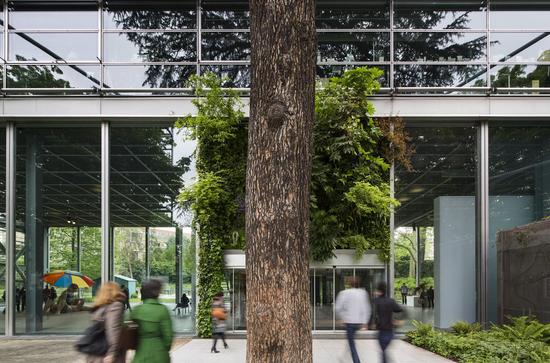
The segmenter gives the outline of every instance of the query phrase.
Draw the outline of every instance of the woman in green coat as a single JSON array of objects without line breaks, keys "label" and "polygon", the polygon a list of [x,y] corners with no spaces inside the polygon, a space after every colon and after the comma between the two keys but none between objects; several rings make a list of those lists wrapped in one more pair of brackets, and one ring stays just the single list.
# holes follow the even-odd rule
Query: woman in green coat
[{"label": "woman in green coat", "polygon": [[156,280],[151,280],[143,283],[141,291],[143,304],[135,308],[131,314],[131,319],[138,324],[138,344],[133,363],[170,363],[170,357],[169,352],[171,347],[173,336],[171,319],[167,308],[158,301],[162,285],[160,281]]}]

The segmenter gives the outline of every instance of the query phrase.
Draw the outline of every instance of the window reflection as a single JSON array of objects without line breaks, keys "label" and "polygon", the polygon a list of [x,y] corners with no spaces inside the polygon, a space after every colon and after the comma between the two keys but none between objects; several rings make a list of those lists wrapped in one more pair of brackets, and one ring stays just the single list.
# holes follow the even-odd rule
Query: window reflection
[{"label": "window reflection", "polygon": [[486,53],[486,36],[482,33],[446,33],[442,32],[432,33],[405,32],[401,33],[395,33],[395,60],[402,61],[448,61],[450,62],[459,61],[484,60]]},{"label": "window reflection", "polygon": [[223,87],[244,88],[250,88],[250,67],[243,65],[211,65],[207,66],[201,66],[201,73],[212,72],[218,76],[223,78],[222,85]]},{"label": "window reflection", "polygon": [[195,1],[186,0],[178,1],[171,1],[145,0],[129,5],[127,1],[126,4],[108,3],[107,8],[104,14],[104,25],[106,29],[191,29],[196,28],[196,5]]},{"label": "window reflection", "polygon": [[97,10],[96,5],[81,7],[81,10],[77,10],[73,7],[54,6],[53,9],[51,4],[47,5],[18,5],[17,2],[10,2],[9,22],[10,26],[16,29],[98,29],[97,18]]},{"label": "window reflection", "polygon": [[14,65],[8,66],[7,73],[7,88],[90,88],[99,86],[99,66],[77,65],[70,66],[66,65]]},{"label": "window reflection", "polygon": [[416,0],[395,0],[394,19],[394,24],[397,29],[482,29],[486,27],[486,1],[480,0],[472,0],[450,1],[438,0],[434,1]]},{"label": "window reflection", "polygon": [[491,57],[493,61],[509,61],[522,62],[545,61],[550,61],[550,33],[495,33],[491,34]]},{"label": "window reflection", "polygon": [[212,0],[202,0],[202,17],[201,24],[204,29],[245,29],[250,28],[250,14],[248,1],[238,1],[224,2]]},{"label": "window reflection", "polygon": [[105,61],[112,61],[153,62],[171,62],[196,61],[196,34],[187,32],[179,33],[170,32],[166,33],[143,32],[145,33],[131,32],[125,32],[123,33],[107,33],[104,35],[105,43]]},{"label": "window reflection", "polygon": [[511,65],[509,66],[499,66],[494,68],[491,72],[491,85],[494,87],[525,87],[529,88],[550,87],[550,66],[546,65]]},{"label": "window reflection", "polygon": [[386,29],[390,28],[389,3],[387,0],[367,1],[362,2],[345,0],[316,0],[316,25],[318,29]]},{"label": "window reflection", "polygon": [[242,32],[238,33],[215,32],[215,33],[206,32],[202,34],[202,59],[207,60],[250,60],[250,34]]},{"label": "window reflection", "polygon": [[97,48],[97,33],[9,33],[9,60],[20,60],[23,58],[30,60],[45,61],[55,60],[80,61],[86,61],[97,60],[98,53]]},{"label": "window reflection", "polygon": [[486,67],[481,65],[474,65],[470,66],[466,65],[400,65],[395,67],[395,87],[482,87],[486,86]]},{"label": "window reflection", "polygon": [[389,61],[389,33],[318,33],[318,62],[333,61],[373,61],[380,62]]},{"label": "window reflection", "polygon": [[550,17],[550,2],[543,0],[533,0],[529,1],[521,0],[491,0],[490,15],[491,19],[490,23],[492,29],[550,29],[550,24],[548,20]]},{"label": "window reflection", "polygon": [[105,83],[112,88],[179,88],[184,87],[186,82],[191,75],[196,73],[196,66],[162,65],[143,65],[117,66],[111,65],[104,68]]}]

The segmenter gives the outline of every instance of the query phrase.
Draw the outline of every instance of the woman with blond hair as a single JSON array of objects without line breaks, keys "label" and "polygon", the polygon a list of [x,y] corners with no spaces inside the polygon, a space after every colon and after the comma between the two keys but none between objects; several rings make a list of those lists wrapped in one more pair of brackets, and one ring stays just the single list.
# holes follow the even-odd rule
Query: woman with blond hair
[{"label": "woman with blond hair", "polygon": [[123,319],[124,305],[123,306],[124,296],[118,284],[111,282],[107,282],[100,287],[95,299],[93,307],[92,320],[94,323],[103,322],[104,326],[104,331],[107,344],[107,351],[103,356],[91,355],[87,355],[86,363],[124,363],[126,352],[119,349],[119,344]]}]

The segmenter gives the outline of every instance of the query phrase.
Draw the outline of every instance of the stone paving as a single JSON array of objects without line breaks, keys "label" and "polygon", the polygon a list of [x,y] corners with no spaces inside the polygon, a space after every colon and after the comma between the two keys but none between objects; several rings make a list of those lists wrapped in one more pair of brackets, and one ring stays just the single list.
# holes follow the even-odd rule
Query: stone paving
[{"label": "stone paving", "polygon": [[[46,362],[65,363],[84,363],[84,358],[73,350],[73,346],[75,338],[58,336],[39,339],[0,339],[0,362],[5,363],[42,363]],[[194,339],[190,341],[185,339],[177,339],[171,353],[173,363],[245,363],[246,339],[228,339],[229,349],[224,349],[219,343],[218,347],[219,353],[210,353],[211,340],[203,339]],[[346,340],[342,339],[313,339],[313,363],[346,363],[351,362]],[[390,347],[391,362],[398,363],[451,363],[451,361],[411,345],[401,340],[395,340]],[[358,339],[357,344],[362,363],[380,363],[379,352],[377,341],[373,339]],[[127,355],[127,362],[131,362],[132,352]]]}]

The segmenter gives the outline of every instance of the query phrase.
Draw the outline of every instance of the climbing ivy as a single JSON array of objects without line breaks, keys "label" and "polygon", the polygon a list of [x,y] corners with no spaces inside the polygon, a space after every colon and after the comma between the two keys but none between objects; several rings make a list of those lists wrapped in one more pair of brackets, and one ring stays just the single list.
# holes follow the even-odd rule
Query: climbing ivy
[{"label": "climbing ivy", "polygon": [[[355,249],[358,257],[368,250],[378,249],[383,260],[388,261],[390,243],[389,218],[391,209],[399,203],[390,197],[389,170],[393,160],[410,169],[408,140],[403,124],[399,119],[385,120],[372,118],[374,107],[367,99],[381,88],[377,80],[383,72],[375,68],[357,68],[346,72],[340,77],[331,78],[316,94],[314,137],[314,149],[311,192],[310,248],[312,259],[322,261],[331,257],[334,249],[343,248]],[[177,126],[189,130],[189,138],[198,140],[196,155],[198,181],[180,195],[180,203],[192,208],[200,242],[198,273],[198,335],[205,338],[211,335],[211,303],[213,295],[221,289],[224,277],[223,264],[223,249],[244,247],[244,206],[247,140],[247,131],[240,99],[236,92],[222,88],[222,81],[212,73],[199,77],[192,77],[190,83],[197,97],[193,102],[197,109],[197,115],[179,120]]]},{"label": "climbing ivy", "polygon": [[213,296],[222,289],[224,275],[223,250],[229,248],[244,248],[244,193],[246,160],[247,132],[239,96],[236,92],[222,88],[222,80],[211,73],[200,76],[192,76],[189,83],[197,97],[193,102],[197,110],[196,116],[191,116],[178,120],[175,126],[186,129],[188,138],[198,140],[195,155],[198,180],[191,186],[184,189],[180,196],[180,203],[194,211],[194,221],[199,241],[198,288],[199,303],[197,315],[197,334],[202,337],[210,337],[212,332],[211,321],[211,304]]}]

